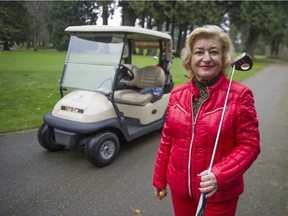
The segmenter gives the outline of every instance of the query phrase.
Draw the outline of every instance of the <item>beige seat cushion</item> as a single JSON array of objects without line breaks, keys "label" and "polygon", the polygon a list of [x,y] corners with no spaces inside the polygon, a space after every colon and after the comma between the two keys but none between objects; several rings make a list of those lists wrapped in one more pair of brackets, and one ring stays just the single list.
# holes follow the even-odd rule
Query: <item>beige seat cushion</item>
[{"label": "beige seat cushion", "polygon": [[151,93],[145,94],[141,94],[134,90],[129,89],[125,89],[123,90],[115,91],[114,98],[115,102],[118,103],[128,104],[140,106],[144,106],[150,102],[153,96]]}]

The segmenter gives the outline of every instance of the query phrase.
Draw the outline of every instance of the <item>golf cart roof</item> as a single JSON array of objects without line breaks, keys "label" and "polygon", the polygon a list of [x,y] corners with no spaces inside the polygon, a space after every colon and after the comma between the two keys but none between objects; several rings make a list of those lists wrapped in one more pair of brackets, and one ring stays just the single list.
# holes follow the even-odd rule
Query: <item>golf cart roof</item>
[{"label": "golf cart roof", "polygon": [[127,34],[128,38],[133,38],[133,40],[138,40],[142,41],[144,40],[148,41],[150,40],[152,41],[162,39],[171,40],[171,36],[169,34],[149,29],[141,28],[142,27],[124,26],[111,26],[103,25],[105,26],[89,25],[83,25],[81,26],[70,26],[65,29],[66,32],[74,33],[79,32],[96,32],[117,33],[123,33]]}]

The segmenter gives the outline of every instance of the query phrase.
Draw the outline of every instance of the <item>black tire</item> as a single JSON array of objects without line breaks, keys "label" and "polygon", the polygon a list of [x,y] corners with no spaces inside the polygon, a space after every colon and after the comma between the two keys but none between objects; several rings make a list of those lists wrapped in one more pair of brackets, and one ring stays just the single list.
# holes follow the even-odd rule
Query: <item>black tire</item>
[{"label": "black tire", "polygon": [[65,148],[65,146],[57,143],[55,141],[53,128],[48,126],[49,125],[45,124],[46,123],[42,124],[38,131],[38,141],[41,146],[49,151],[56,152],[54,151],[59,151]]},{"label": "black tire", "polygon": [[84,151],[89,160],[98,167],[102,167],[107,165],[111,163],[117,156],[119,152],[120,147],[119,140],[116,134],[115,134],[111,132],[105,132],[92,137],[90,140],[85,146]]}]

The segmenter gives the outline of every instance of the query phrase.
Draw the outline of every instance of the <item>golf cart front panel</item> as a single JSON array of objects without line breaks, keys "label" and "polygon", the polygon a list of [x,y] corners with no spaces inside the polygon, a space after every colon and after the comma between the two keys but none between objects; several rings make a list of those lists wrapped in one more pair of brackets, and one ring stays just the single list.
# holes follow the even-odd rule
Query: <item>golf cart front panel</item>
[{"label": "golf cart front panel", "polygon": [[84,122],[88,123],[100,121],[110,118],[115,118],[117,116],[110,101],[102,94],[90,91],[76,90],[63,97],[62,100],[58,101],[53,110],[52,115],[59,118],[66,119],[72,121]]}]

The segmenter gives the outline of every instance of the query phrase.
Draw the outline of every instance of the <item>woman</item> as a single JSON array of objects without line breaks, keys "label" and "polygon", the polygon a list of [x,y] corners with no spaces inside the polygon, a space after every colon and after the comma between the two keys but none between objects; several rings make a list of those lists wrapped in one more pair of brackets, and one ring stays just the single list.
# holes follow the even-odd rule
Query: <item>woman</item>
[{"label": "woman", "polygon": [[231,55],[233,48],[230,38],[219,26],[209,25],[195,29],[187,38],[181,57],[184,68],[190,72],[188,82],[174,88],[171,93],[167,109],[167,117],[163,130],[155,166],[153,182],[155,196],[160,199],[166,196],[166,184],[170,187],[175,216],[194,216],[201,193],[205,193],[208,200],[204,216],[230,216],[235,215],[238,199],[244,188],[243,175],[255,160],[260,152],[258,122],[252,91],[242,84],[233,81],[231,88],[220,135],[212,171],[207,175],[218,128],[222,112],[229,81],[226,77],[231,67]]}]

